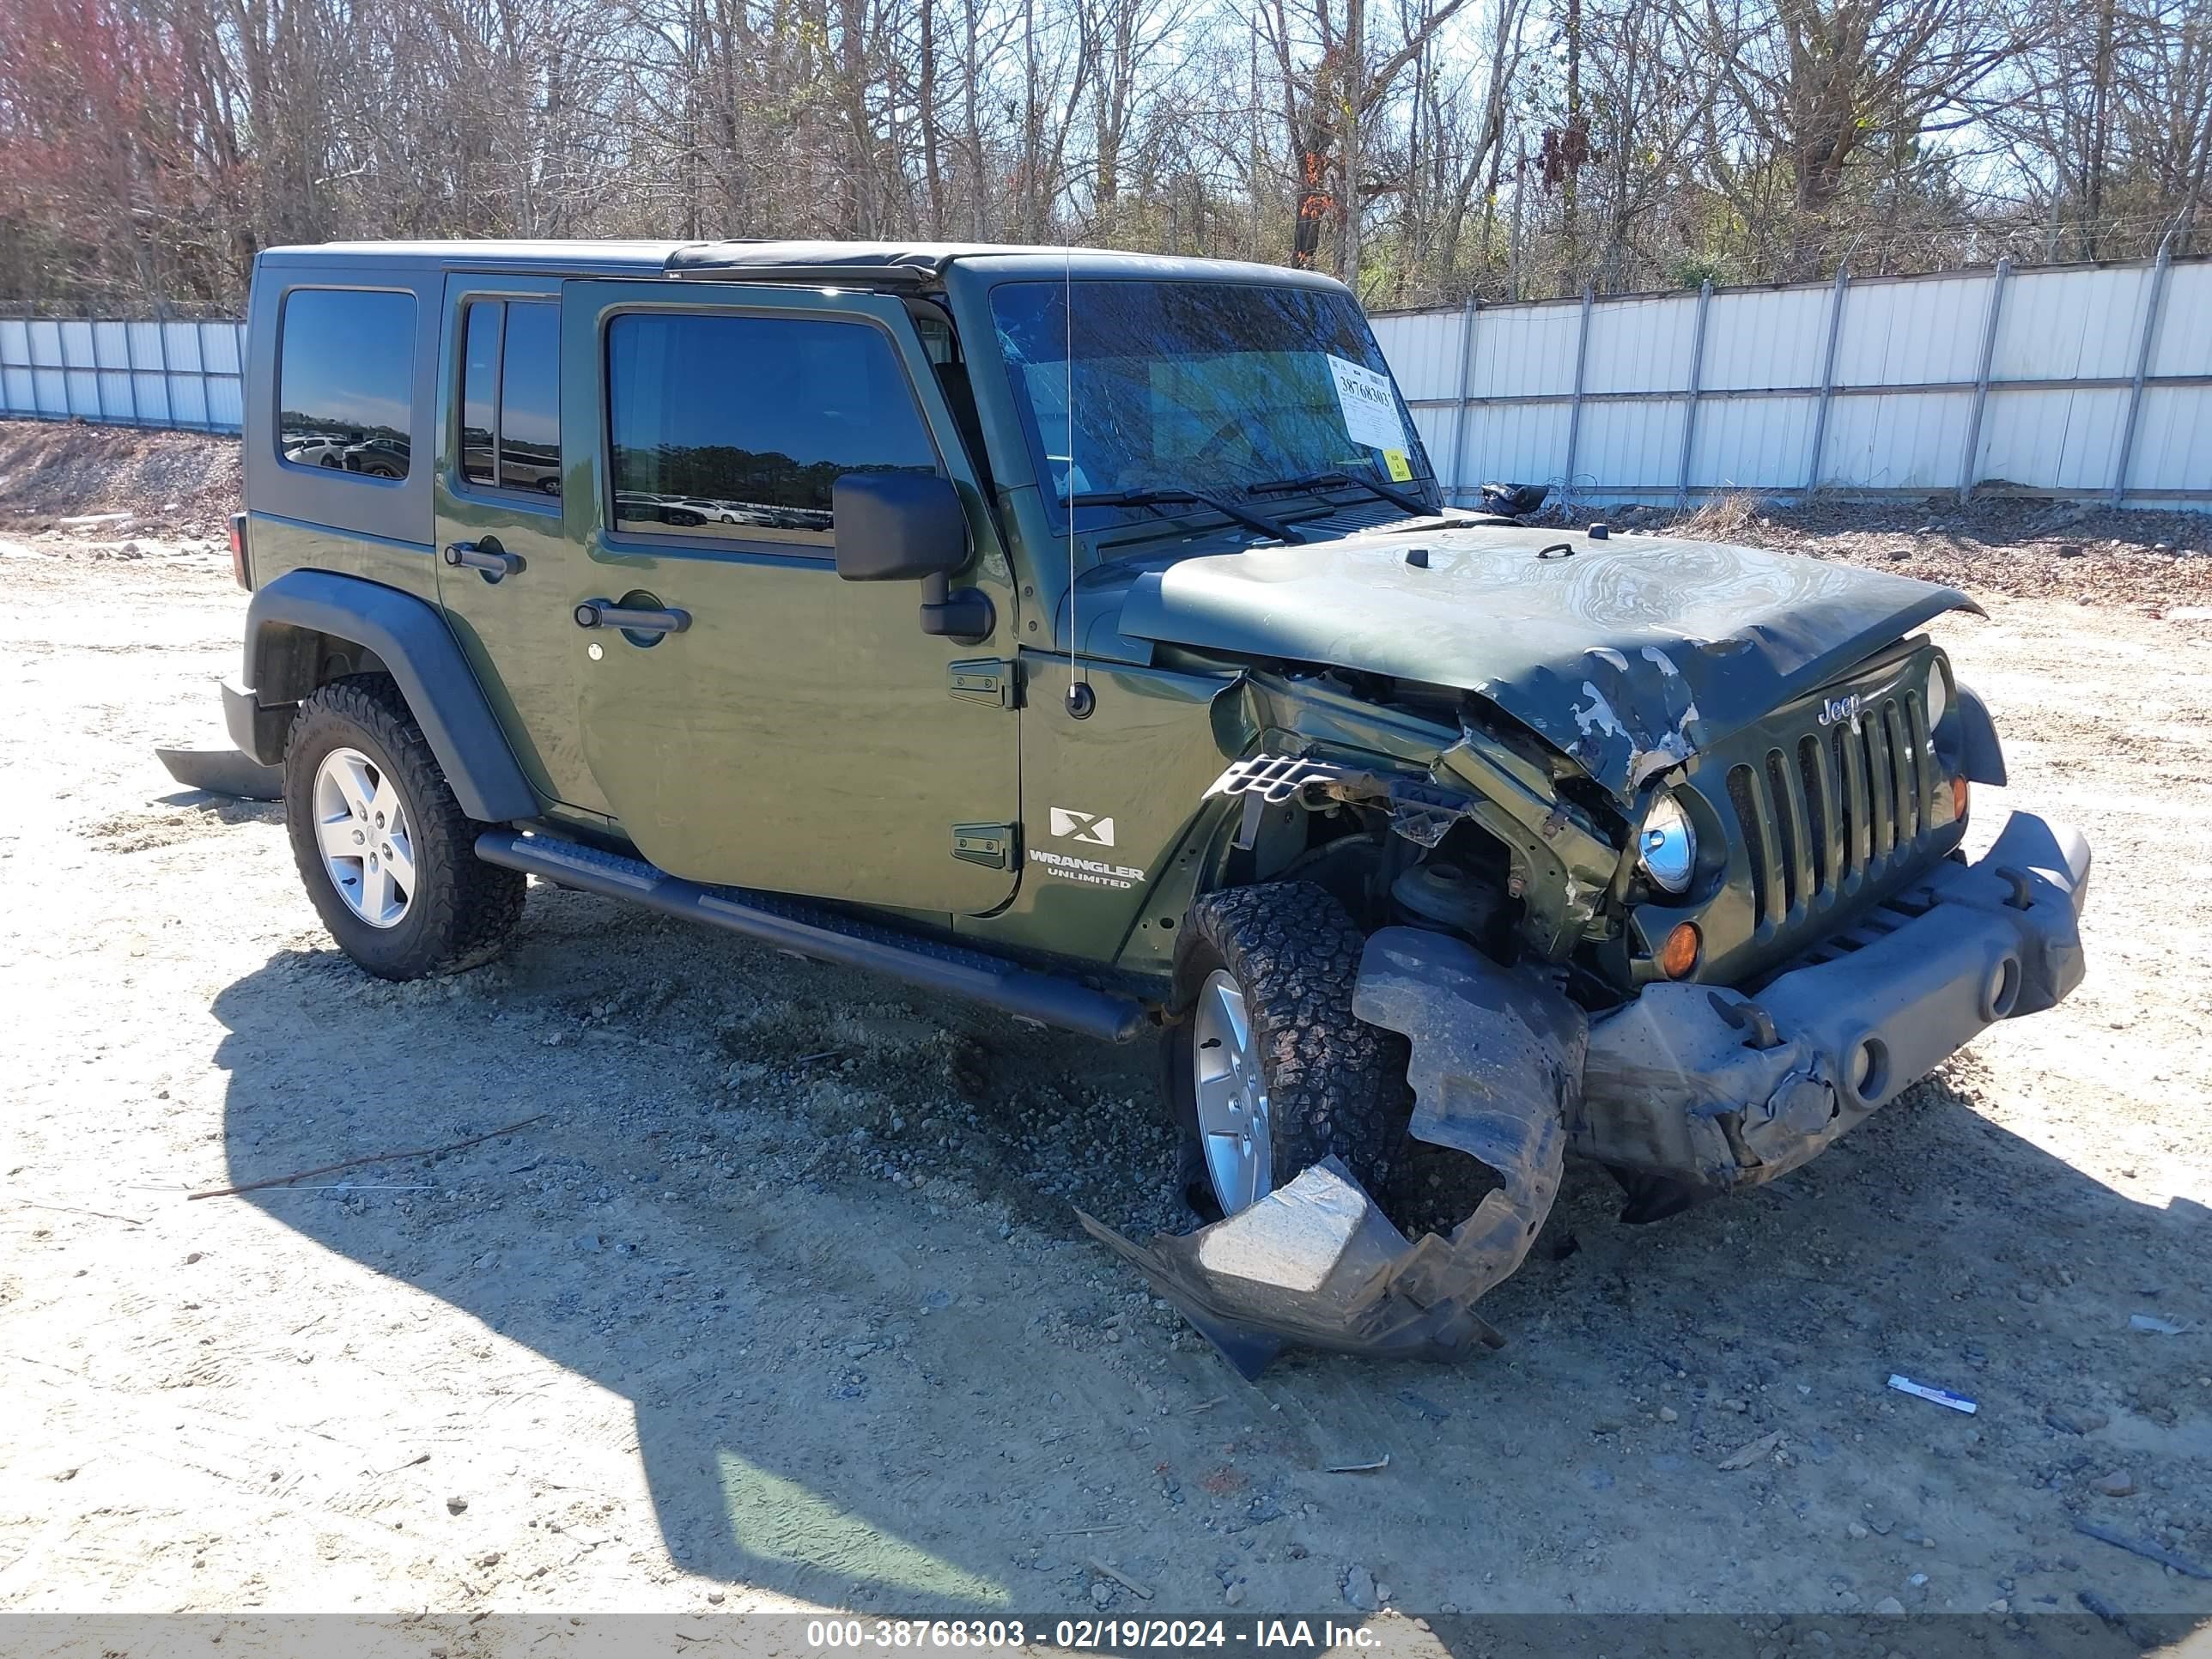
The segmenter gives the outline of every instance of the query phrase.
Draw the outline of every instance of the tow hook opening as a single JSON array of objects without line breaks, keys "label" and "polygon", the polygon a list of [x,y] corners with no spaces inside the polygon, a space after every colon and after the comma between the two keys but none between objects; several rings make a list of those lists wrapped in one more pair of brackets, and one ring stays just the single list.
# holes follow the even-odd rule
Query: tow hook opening
[{"label": "tow hook opening", "polygon": [[2021,967],[2017,957],[2008,955],[1994,968],[1985,988],[1982,1012],[1986,1019],[1995,1021],[2007,1018],[2016,1005],[2021,984]]},{"label": "tow hook opening", "polygon": [[1873,1105],[1887,1092],[1890,1076],[1890,1060],[1886,1044],[1879,1037],[1867,1036],[1854,1047],[1849,1076],[1850,1089],[1855,1099],[1862,1104]]}]

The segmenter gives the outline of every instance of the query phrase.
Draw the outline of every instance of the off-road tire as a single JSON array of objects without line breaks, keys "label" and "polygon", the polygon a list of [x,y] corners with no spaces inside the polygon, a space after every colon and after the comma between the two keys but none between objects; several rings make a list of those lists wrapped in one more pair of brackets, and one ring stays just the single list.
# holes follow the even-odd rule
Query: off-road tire
[{"label": "off-road tire", "polygon": [[[464,814],[416,721],[390,676],[369,672],[328,683],[301,704],[290,729],[283,766],[287,826],[301,878],[323,923],[344,953],[372,975],[401,981],[455,974],[482,964],[501,954],[520,920],[527,891],[523,873],[485,863],[473,853],[479,825]],[[361,750],[397,785],[412,828],[417,884],[404,917],[390,927],[376,927],[356,915],[331,883],[316,839],[313,786],[322,759],[339,746]]]},{"label": "off-road tire", "polygon": [[[1231,889],[1207,895],[1194,906],[1177,951],[1175,1007],[1187,1014],[1212,972],[1225,967],[1239,983],[1268,1089],[1274,1190],[1324,1158],[1334,1154],[1379,1200],[1385,1195],[1405,1141],[1407,1116],[1403,1039],[1355,1018],[1351,1006],[1365,940],[1342,902],[1315,883],[1291,881]],[[1182,1185],[1192,1207],[1210,1218],[1219,1212],[1199,1148],[1194,1066],[1194,1022],[1186,1017],[1174,1024],[1168,1048],[1169,1088],[1185,1139]]]}]

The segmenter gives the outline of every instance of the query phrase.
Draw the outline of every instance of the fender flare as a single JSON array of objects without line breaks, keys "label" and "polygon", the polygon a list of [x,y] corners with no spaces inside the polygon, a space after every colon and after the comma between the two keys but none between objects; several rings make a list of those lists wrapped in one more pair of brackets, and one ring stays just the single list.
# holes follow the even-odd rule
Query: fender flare
[{"label": "fender flare", "polygon": [[[438,610],[416,596],[361,578],[311,569],[294,569],[257,591],[248,608],[243,674],[256,704],[265,708],[301,702],[318,687],[319,653],[301,648],[301,641],[322,635],[368,648],[392,676],[465,815],[477,822],[495,823],[538,817],[541,804],[516,761],[453,635]],[[257,753],[256,758],[272,764],[282,760],[281,743],[276,754]]]},{"label": "fender flare", "polygon": [[1981,696],[1962,683],[1954,688],[1960,726],[1960,771],[1972,782],[2003,787],[2008,778],[2001,744],[1993,720]]}]

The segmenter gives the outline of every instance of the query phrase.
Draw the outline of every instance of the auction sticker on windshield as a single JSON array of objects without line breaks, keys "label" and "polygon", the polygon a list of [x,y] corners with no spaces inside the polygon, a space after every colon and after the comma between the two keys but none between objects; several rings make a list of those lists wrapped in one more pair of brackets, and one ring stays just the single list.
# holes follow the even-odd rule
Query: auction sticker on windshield
[{"label": "auction sticker on windshield", "polygon": [[1391,383],[1387,375],[1330,354],[1327,356],[1347,434],[1356,442],[1379,449],[1402,448],[1404,435]]}]

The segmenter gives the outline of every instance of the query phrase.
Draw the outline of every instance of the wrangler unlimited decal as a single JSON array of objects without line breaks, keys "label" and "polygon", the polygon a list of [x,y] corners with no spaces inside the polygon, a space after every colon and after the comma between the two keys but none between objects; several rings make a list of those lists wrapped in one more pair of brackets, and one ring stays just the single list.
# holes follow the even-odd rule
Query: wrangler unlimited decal
[{"label": "wrangler unlimited decal", "polygon": [[1140,869],[1105,863],[1034,848],[1028,854],[1030,860],[1044,866],[1048,872],[1068,879],[1090,884],[1125,890],[1146,880],[1146,872]]}]

